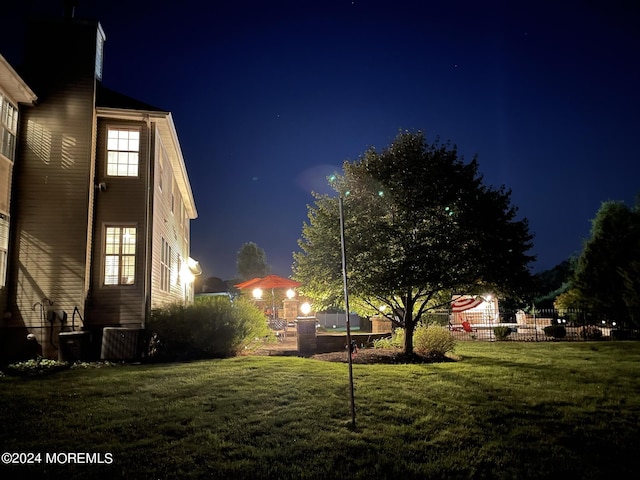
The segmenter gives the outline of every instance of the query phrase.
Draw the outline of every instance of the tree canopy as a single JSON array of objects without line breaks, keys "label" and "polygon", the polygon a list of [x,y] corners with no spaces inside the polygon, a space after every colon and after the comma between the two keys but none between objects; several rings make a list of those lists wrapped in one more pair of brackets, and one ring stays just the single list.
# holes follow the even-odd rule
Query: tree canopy
[{"label": "tree canopy", "polygon": [[344,216],[349,287],[352,304],[372,315],[386,305],[386,315],[399,326],[405,328],[405,352],[413,353],[412,333],[424,314],[432,309],[450,305],[452,293],[469,294],[491,291],[495,294],[517,295],[528,287],[531,277],[527,266],[534,258],[527,254],[532,240],[526,219],[516,219],[517,211],[510,203],[511,192],[503,187],[496,189],[483,185],[476,158],[465,164],[453,145],[427,142],[423,133],[402,132],[391,145],[379,152],[372,147],[356,161],[343,163],[343,173],[332,176],[331,183],[338,196],[314,194],[315,204],[308,207],[308,221],[303,226],[299,252],[294,253],[294,277],[304,284],[303,293],[312,298],[317,309],[340,305],[342,301],[339,195],[344,199]]},{"label": "tree canopy", "polygon": [[608,201],[603,203],[592,221],[591,236],[585,243],[577,264],[573,285],[579,292],[579,301],[582,306],[608,313],[619,320],[634,318],[637,323],[640,310],[640,198],[634,207],[630,208],[622,202]]},{"label": "tree canopy", "polygon": [[258,277],[265,277],[271,269],[267,263],[267,259],[265,251],[253,242],[248,242],[243,244],[237,254],[237,258],[236,267],[240,280],[246,280]]}]

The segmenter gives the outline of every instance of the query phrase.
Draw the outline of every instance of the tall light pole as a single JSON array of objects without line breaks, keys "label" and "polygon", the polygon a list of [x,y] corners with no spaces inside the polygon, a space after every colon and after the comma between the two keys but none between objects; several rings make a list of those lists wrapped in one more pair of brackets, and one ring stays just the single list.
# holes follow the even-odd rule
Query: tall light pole
[{"label": "tall light pole", "polygon": [[348,363],[349,374],[350,396],[351,409],[352,427],[354,430],[356,425],[355,418],[355,405],[352,360],[352,350],[349,308],[348,291],[345,238],[344,215],[343,196],[339,195],[339,210],[341,237],[342,265],[345,311],[346,321],[347,341]]}]

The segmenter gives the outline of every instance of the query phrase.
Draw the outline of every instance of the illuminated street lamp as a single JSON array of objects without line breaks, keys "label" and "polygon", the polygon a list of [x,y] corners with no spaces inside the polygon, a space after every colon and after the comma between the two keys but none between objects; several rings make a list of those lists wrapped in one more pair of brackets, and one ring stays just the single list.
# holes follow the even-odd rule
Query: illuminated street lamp
[{"label": "illuminated street lamp", "polygon": [[263,293],[262,289],[258,288],[255,288],[252,292],[253,297],[258,300],[262,298]]},{"label": "illuminated street lamp", "polygon": [[286,293],[286,295],[288,299],[293,299],[295,296],[295,291],[292,289],[288,289]]},{"label": "illuminated street lamp", "polygon": [[305,315],[306,317],[311,311],[311,306],[308,302],[304,302],[300,307],[301,313]]}]

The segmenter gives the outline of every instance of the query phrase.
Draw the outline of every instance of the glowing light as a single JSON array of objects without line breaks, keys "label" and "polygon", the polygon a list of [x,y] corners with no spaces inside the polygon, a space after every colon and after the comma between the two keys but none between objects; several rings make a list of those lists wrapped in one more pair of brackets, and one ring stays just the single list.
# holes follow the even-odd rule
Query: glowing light
[{"label": "glowing light", "polygon": [[253,297],[256,299],[261,299],[263,294],[263,293],[262,289],[258,288],[255,288],[252,292]]},{"label": "glowing light", "polygon": [[292,289],[288,289],[286,293],[286,295],[288,299],[292,299],[295,295],[295,291]]},{"label": "glowing light", "polygon": [[311,311],[311,306],[308,302],[304,302],[300,307],[301,312],[305,315],[308,315]]},{"label": "glowing light", "polygon": [[191,283],[194,281],[195,277],[194,275],[189,268],[187,263],[184,263],[181,268],[180,274],[182,279],[185,283]]}]

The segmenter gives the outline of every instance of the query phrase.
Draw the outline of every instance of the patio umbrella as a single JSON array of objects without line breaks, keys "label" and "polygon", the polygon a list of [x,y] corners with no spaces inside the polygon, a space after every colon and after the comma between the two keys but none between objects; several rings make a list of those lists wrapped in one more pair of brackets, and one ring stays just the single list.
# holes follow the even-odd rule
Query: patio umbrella
[{"label": "patio umbrella", "polygon": [[[254,283],[261,281],[263,279],[260,277],[255,277],[255,278],[233,285],[237,288],[242,289],[252,288]],[[253,287],[253,288],[257,288],[255,287]]]},{"label": "patio umbrella", "polygon": [[241,287],[242,284],[235,286],[241,288],[260,288],[265,289],[288,288],[292,288],[297,287],[301,285],[301,283],[287,278],[272,274],[265,277],[254,282],[255,279],[244,283],[250,283],[249,287]]},{"label": "patio umbrella", "polygon": [[272,297],[272,310],[273,320],[276,320],[275,311],[275,297],[274,290],[281,288],[294,288],[300,286],[301,283],[287,278],[272,274],[262,278],[255,278],[239,284],[235,285],[238,289],[247,289],[249,288],[254,289],[258,288],[263,289],[271,289]]}]

